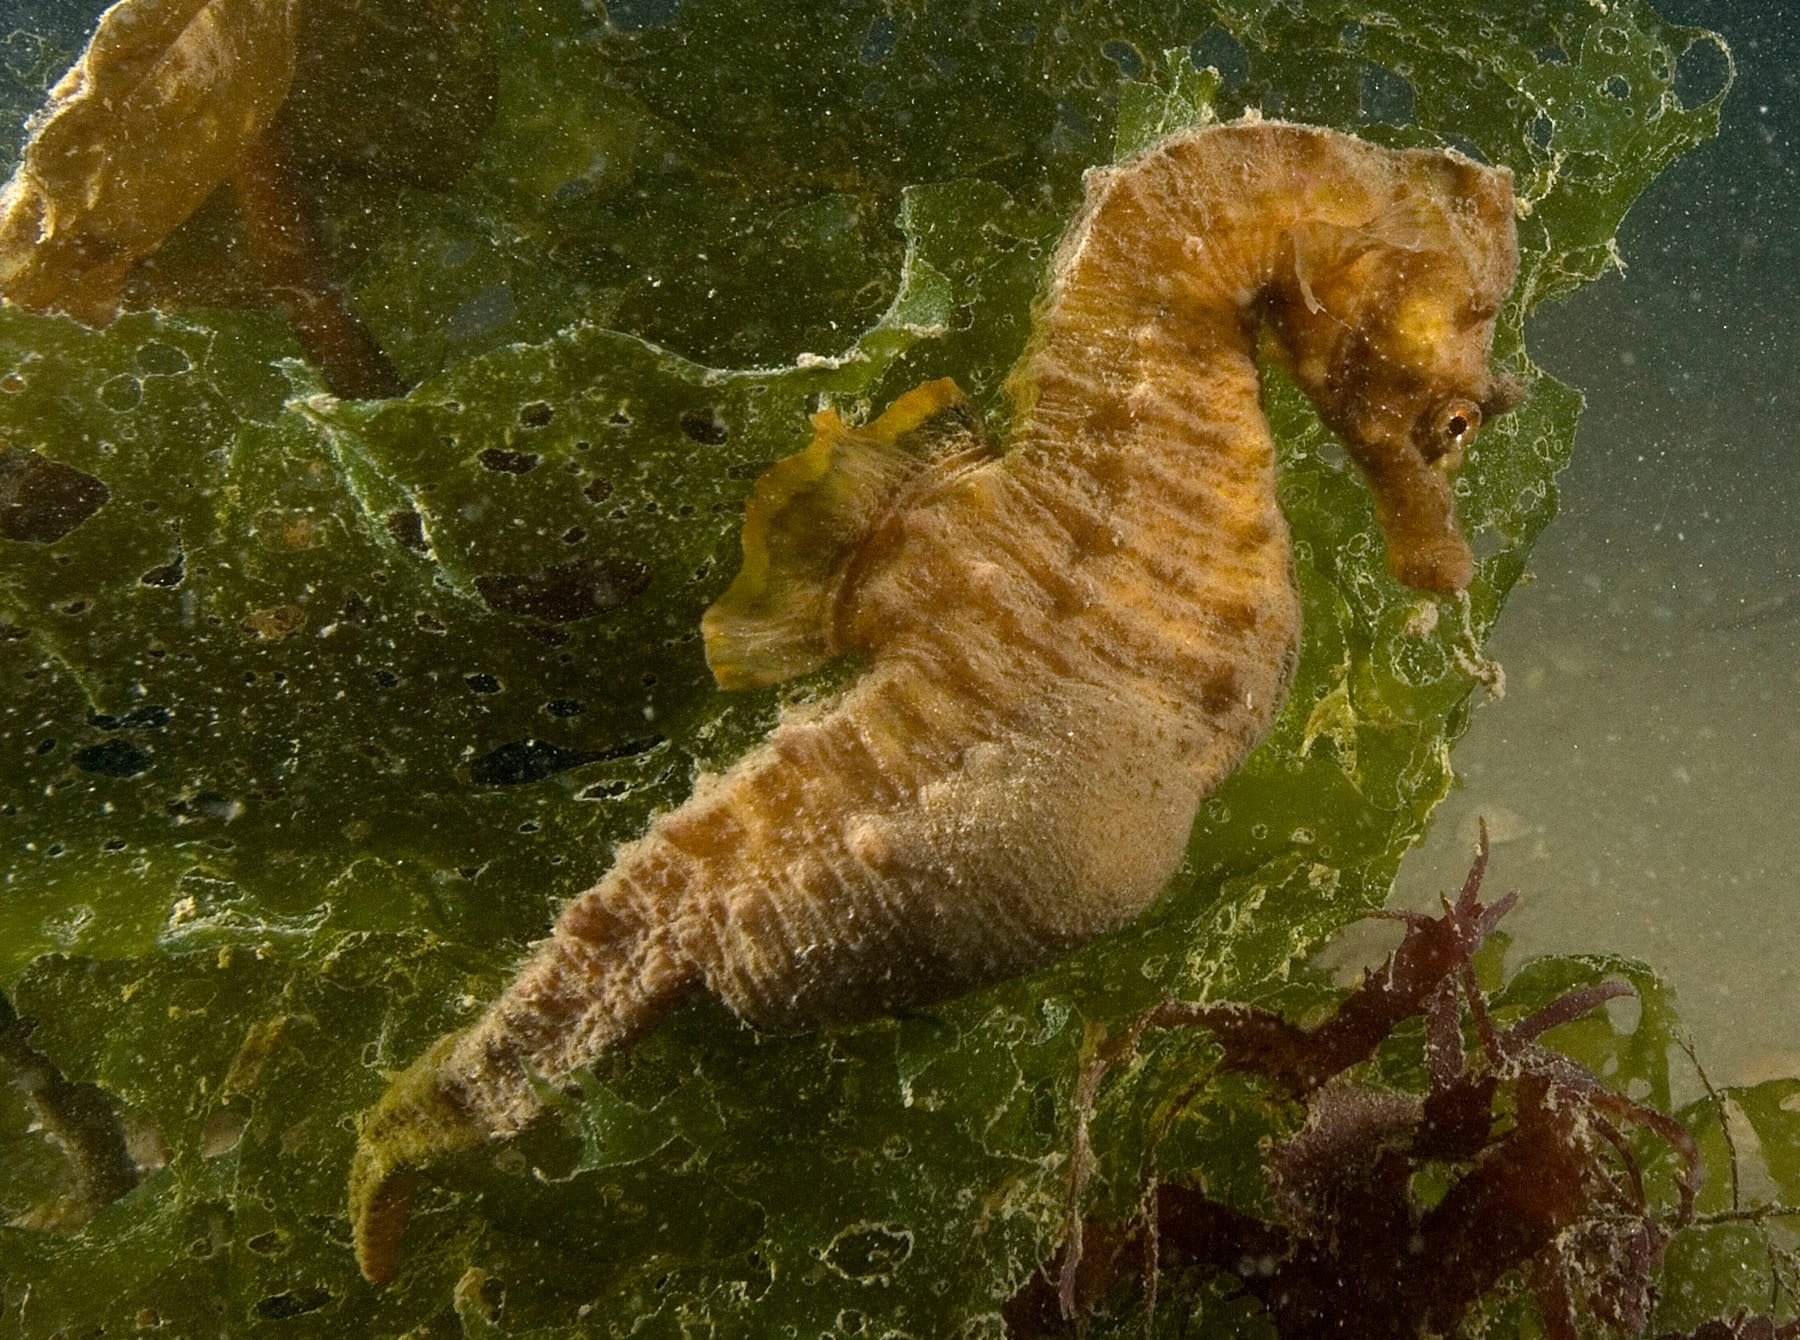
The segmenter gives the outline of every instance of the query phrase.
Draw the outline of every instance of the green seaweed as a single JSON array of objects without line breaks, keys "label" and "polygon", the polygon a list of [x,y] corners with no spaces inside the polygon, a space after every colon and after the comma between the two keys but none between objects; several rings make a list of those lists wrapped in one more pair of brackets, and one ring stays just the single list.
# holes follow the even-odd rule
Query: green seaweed
[{"label": "green seaweed", "polygon": [[[1162,996],[1307,1000],[1301,957],[1384,896],[1452,777],[1449,751],[1482,691],[1479,647],[1553,509],[1580,396],[1532,369],[1520,344],[1524,313],[1603,271],[1624,209],[1666,163],[1714,131],[1722,94],[1685,106],[1672,91],[1682,50],[1711,37],[1665,24],[1641,4],[1557,0],[1498,18],[1460,4],[1148,3],[683,4],[675,21],[628,30],[572,0],[493,0],[501,111],[478,164],[453,193],[328,182],[324,196],[356,305],[418,388],[402,401],[345,403],[327,396],[274,316],[205,310],[127,315],[105,331],[0,309],[0,440],[103,481],[107,501],[53,543],[0,539],[0,813],[12,837],[0,884],[0,989],[33,1024],[29,1045],[72,1080],[98,1084],[135,1128],[159,1131],[167,1162],[69,1236],[0,1227],[0,1317],[25,1337],[160,1325],[172,1334],[559,1335],[995,1334],[999,1307],[1060,1232],[1071,1085],[1086,1041]],[[355,1114],[432,1038],[467,1021],[620,841],[767,730],[779,692],[721,695],[706,676],[697,619],[732,575],[742,500],[765,464],[800,447],[820,402],[863,416],[929,376],[954,375],[999,425],[1001,380],[1022,346],[1049,250],[1078,200],[1080,171],[1208,111],[1227,119],[1248,106],[1401,144],[1456,143],[1513,166],[1530,210],[1498,357],[1531,384],[1525,404],[1481,437],[1458,489],[1480,562],[1470,601],[1425,627],[1421,603],[1387,576],[1365,491],[1293,386],[1270,378],[1307,615],[1304,661],[1274,735],[1206,808],[1179,886],[1143,921],[1056,968],[931,1011],[824,1036],[759,1036],[710,1004],[688,1009],[520,1144],[455,1161],[417,1208],[403,1276],[384,1292],[356,1275],[342,1203]],[[1097,1118],[1096,1135],[1130,1149],[1132,1121],[1171,1099],[1149,1064]],[[1253,1122],[1219,1100],[1218,1177],[1254,1170]],[[0,1153],[29,1186],[54,1184],[55,1149],[10,1134]],[[1245,68],[1207,76],[1187,58],[1237,41]],[[844,672],[830,669],[781,693],[816,694]]]}]

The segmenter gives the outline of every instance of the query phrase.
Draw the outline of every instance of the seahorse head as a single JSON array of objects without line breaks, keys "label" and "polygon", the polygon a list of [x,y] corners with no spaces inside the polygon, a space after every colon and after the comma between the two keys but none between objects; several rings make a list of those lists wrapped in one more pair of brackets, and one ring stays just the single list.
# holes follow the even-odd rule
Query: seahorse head
[{"label": "seahorse head", "polygon": [[1364,179],[1375,183],[1356,216],[1301,220],[1290,231],[1292,273],[1273,291],[1271,315],[1300,380],[1333,430],[1343,437],[1372,489],[1393,575],[1413,587],[1439,592],[1460,592],[1472,578],[1472,554],[1455,518],[1450,479],[1480,426],[1518,401],[1519,386],[1489,368],[1495,320],[1515,275],[1517,258],[1511,174],[1445,152],[1371,150]]}]

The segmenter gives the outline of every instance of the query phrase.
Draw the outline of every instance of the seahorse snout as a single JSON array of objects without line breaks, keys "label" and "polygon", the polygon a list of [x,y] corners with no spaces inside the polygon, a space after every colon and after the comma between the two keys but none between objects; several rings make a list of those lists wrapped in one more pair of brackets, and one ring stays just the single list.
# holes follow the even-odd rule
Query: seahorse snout
[{"label": "seahorse snout", "polygon": [[1473,576],[1473,562],[1471,550],[1459,531],[1402,550],[1389,543],[1389,568],[1397,580],[1410,587],[1439,594],[1456,594],[1466,589]]},{"label": "seahorse snout", "polygon": [[1473,575],[1473,555],[1456,518],[1449,472],[1423,460],[1408,447],[1359,448],[1353,442],[1352,452],[1363,466],[1375,499],[1377,519],[1385,535],[1389,568],[1396,579],[1413,588],[1441,594],[1455,594],[1466,589]]}]

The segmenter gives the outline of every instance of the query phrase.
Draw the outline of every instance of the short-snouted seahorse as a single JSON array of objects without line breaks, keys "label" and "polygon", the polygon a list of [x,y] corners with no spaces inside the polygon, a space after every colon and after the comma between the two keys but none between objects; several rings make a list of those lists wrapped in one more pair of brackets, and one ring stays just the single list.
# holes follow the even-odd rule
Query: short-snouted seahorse
[{"label": "short-snouted seahorse", "polygon": [[1463,590],[1473,562],[1454,515],[1449,477],[1476,427],[1518,396],[1488,365],[1495,318],[1517,268],[1511,174],[1445,151],[1389,151],[1337,132],[1250,120],[1181,133],[1086,181],[1086,204],[1061,243],[1028,348],[1007,384],[1016,411],[1005,451],[989,450],[970,402],[947,380],[920,386],[861,428],[822,411],[811,447],[767,473],[747,507],[744,571],[704,619],[709,659],[724,687],[769,683],[853,651],[866,668],[831,701],[785,712],[771,737],[622,849],[602,881],[570,903],[505,993],[468,1030],[443,1038],[362,1117],[349,1196],[359,1263],[371,1280],[391,1278],[419,1170],[439,1155],[515,1134],[542,1113],[544,1087],[634,1040],[702,985],[755,1025],[786,1029],[839,1024],[949,997],[1044,964],[1140,914],[1176,873],[1200,805],[1271,725],[1295,662],[1300,620],[1288,528],[1276,502],[1276,450],[1261,408],[1256,348],[1263,331],[1367,477],[1396,577],[1433,593]]}]

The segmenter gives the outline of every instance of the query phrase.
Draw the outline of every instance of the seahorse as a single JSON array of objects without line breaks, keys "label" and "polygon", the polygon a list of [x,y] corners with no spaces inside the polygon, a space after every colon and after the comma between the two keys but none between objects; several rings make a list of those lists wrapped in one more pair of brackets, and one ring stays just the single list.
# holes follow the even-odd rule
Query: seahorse
[{"label": "seahorse", "polygon": [[1038,967],[1127,922],[1153,902],[1178,868],[1200,805],[1267,731],[1286,693],[1301,632],[1290,535],[1276,498],[1276,449],[1260,406],[1259,337],[1283,360],[1367,477],[1394,577],[1431,593],[1463,591],[1473,558],[1454,516],[1450,477],[1478,426],[1516,401],[1517,386],[1489,368],[1495,320],[1517,265],[1511,174],[1447,151],[1392,151],[1322,128],[1252,119],[1179,133],[1085,180],[1085,202],[1057,250],[1027,348],[1006,383],[1015,414],[1004,451],[990,447],[973,404],[947,379],[919,386],[859,427],[824,409],[808,448],[772,467],[747,501],[742,572],[703,619],[707,657],[723,688],[772,683],[852,652],[863,669],[834,699],[784,711],[770,737],[623,848],[601,881],[569,903],[515,980],[473,1025],[430,1048],[361,1119],[349,1190],[358,1263],[372,1281],[391,1279],[420,1170],[442,1154],[514,1135],[542,1114],[545,1092],[603,1054],[628,1047],[702,987],[754,1025],[782,1030],[839,1025],[950,997]]}]

